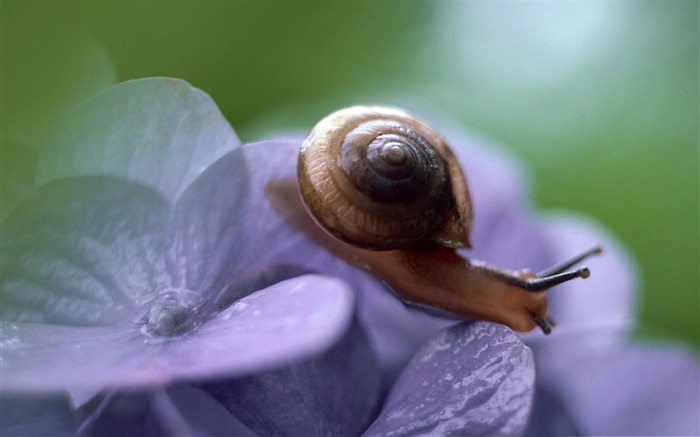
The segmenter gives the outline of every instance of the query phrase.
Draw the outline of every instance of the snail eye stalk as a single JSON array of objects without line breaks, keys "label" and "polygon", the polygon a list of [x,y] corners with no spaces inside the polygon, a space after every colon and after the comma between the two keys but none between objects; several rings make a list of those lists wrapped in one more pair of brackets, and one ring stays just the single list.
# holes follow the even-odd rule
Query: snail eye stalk
[{"label": "snail eye stalk", "polygon": [[534,291],[532,292],[542,291],[576,278],[588,278],[590,275],[590,271],[587,267],[583,267],[576,270],[539,277],[539,275],[535,278],[527,280],[524,280],[521,287],[528,291]]},{"label": "snail eye stalk", "polygon": [[[542,278],[562,273],[576,264],[588,258],[593,255],[597,255],[602,253],[603,251],[602,247],[598,246],[594,246],[594,247],[568,260],[544,270],[538,273],[537,276],[538,278]],[[586,275],[581,277],[587,277]]]}]

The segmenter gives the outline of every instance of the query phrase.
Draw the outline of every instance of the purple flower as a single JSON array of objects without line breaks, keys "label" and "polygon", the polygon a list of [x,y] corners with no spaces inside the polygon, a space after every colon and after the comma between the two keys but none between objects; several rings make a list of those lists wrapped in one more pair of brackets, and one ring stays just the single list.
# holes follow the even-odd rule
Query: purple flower
[{"label": "purple flower", "polygon": [[[594,433],[625,421],[642,406],[663,413],[654,430],[691,430],[692,422],[680,403],[697,404],[697,393],[679,392],[650,378],[633,386],[634,372],[618,370],[642,357],[656,361],[651,376],[680,383],[698,378],[697,363],[686,355],[625,346],[621,332],[631,319],[632,285],[624,258],[614,248],[590,264],[594,275],[584,284],[568,284],[551,294],[550,309],[560,323],[561,336],[525,336],[536,355],[509,328],[487,322],[445,320],[405,306],[375,278],[348,265],[298,231],[284,203],[295,193],[286,190],[295,176],[299,139],[274,139],[242,146],[209,97],[176,79],[144,79],[119,85],[79,106],[44,151],[37,168],[37,188],[2,224],[1,330],[2,426],[4,435],[49,433],[110,434],[260,435],[514,434],[530,431]],[[524,212],[516,167],[497,152],[477,146],[480,142],[461,135],[450,139],[465,166],[475,204],[474,256],[511,268],[544,268],[594,242],[609,244],[610,237],[568,217],[530,219]],[[633,392],[639,402],[618,403],[592,402],[606,388]],[[593,378],[593,387],[566,383],[571,374]],[[605,417],[605,405],[616,405],[613,416]],[[672,364],[679,371],[673,376],[664,375]]]}]

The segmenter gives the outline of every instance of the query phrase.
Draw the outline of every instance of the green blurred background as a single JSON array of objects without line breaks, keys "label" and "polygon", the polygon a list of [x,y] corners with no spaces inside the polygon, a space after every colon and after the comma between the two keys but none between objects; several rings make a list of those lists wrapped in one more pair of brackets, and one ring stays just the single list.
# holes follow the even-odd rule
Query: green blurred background
[{"label": "green blurred background", "polygon": [[361,102],[403,102],[425,104],[459,123],[508,145],[532,170],[536,203],[542,207],[580,211],[605,223],[629,246],[641,266],[643,297],[641,305],[642,335],[678,339],[700,349],[699,302],[700,231],[698,1],[436,2],[396,1],[351,2],[185,1],[2,1],[2,148],[3,218],[31,179],[31,165],[57,114],[89,95],[116,82],[148,76],[181,77],[210,94],[244,141],[257,139],[267,131],[288,127],[309,127],[323,115],[343,105]]}]

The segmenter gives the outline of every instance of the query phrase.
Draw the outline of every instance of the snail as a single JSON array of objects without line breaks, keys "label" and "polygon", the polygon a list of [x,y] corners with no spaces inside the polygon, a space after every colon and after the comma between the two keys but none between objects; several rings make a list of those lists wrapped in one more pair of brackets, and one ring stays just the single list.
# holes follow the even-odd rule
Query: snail
[{"label": "snail", "polygon": [[403,110],[376,106],[355,106],[332,113],[317,123],[299,149],[297,170],[298,186],[305,209],[320,228],[343,246],[340,252],[346,261],[375,275],[407,302],[439,308],[459,316],[502,323],[518,331],[528,331],[537,326],[546,334],[550,334],[553,324],[547,316],[546,290],[571,279],[588,277],[590,273],[586,266],[572,271],[565,271],[601,249],[596,247],[537,276],[527,271],[513,272],[461,256],[456,250],[472,248],[469,239],[472,217],[472,209],[468,186],[460,164],[443,138],[429,125]]}]

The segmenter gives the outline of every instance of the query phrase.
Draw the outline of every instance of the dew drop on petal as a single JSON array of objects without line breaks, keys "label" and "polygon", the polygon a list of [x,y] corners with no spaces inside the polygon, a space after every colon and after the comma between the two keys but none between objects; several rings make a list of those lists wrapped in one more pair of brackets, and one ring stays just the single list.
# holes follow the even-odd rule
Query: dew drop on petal
[{"label": "dew drop on petal", "polygon": [[169,337],[181,334],[189,330],[193,327],[193,323],[190,312],[187,308],[175,301],[170,300],[154,304],[150,309],[146,318],[146,328],[151,333]]}]

